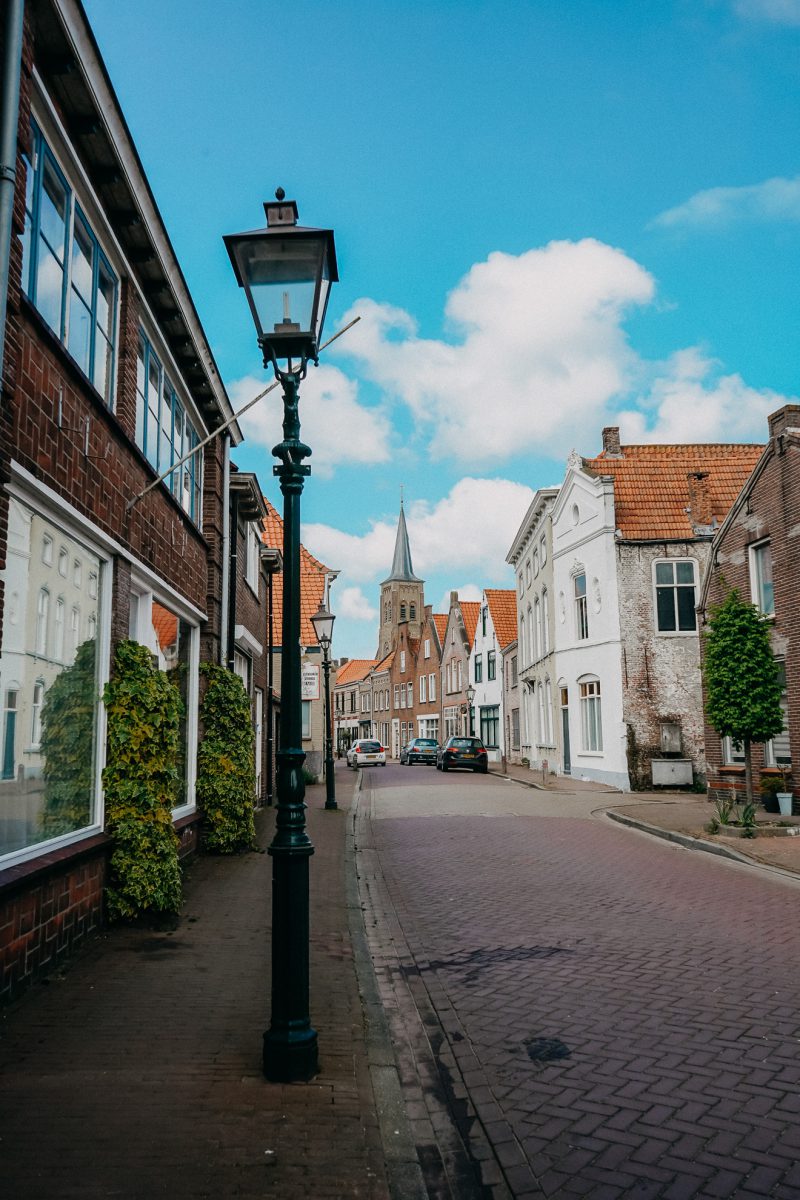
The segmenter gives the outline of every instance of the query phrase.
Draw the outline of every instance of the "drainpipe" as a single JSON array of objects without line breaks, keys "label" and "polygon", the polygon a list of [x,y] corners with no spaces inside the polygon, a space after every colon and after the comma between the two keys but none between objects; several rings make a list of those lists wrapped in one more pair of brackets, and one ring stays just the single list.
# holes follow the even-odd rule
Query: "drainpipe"
[{"label": "drainpipe", "polygon": [[16,177],[17,140],[23,33],[24,0],[5,0],[4,47],[2,66],[2,95],[0,99],[0,385],[2,381],[4,360],[11,240]]},{"label": "drainpipe", "polygon": [[220,638],[219,662],[226,667],[228,655],[230,553],[230,450],[231,442],[230,435],[226,433],[223,440],[222,552]]},{"label": "drainpipe", "polygon": [[235,630],[237,603],[238,547],[239,492],[234,492],[230,499],[230,515],[229,552],[227,559],[230,565],[229,576],[228,607],[227,666],[230,671],[234,671],[235,639]]}]

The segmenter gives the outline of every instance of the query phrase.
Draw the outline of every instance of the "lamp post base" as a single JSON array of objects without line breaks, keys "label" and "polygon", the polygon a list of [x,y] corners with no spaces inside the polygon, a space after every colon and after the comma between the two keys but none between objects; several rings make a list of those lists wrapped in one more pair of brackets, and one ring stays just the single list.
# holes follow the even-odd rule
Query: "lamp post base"
[{"label": "lamp post base", "polygon": [[317,1032],[313,1029],[307,1026],[303,1031],[277,1032],[270,1030],[263,1035],[263,1072],[267,1080],[274,1082],[308,1082],[319,1073],[318,1047]]}]

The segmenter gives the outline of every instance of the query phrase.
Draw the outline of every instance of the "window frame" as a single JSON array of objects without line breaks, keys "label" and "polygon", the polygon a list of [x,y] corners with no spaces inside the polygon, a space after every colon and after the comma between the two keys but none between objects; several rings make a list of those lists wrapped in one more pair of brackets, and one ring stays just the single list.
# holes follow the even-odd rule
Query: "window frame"
[{"label": "window frame", "polygon": [[[663,557],[653,560],[651,571],[651,578],[654,624],[655,634],[660,637],[684,637],[698,633],[697,615],[695,609],[697,597],[698,577],[698,564],[696,559],[688,557]],[[695,622],[691,628],[680,628],[680,617],[679,590],[688,591],[691,586],[693,597],[692,611]],[[675,629],[660,628],[661,613],[659,603],[659,594],[668,591],[672,591],[672,606],[675,623]],[[692,568],[692,585],[679,582],[677,566],[690,564]],[[673,580],[671,584],[658,582],[658,567],[666,565],[671,567]]]},{"label": "window frame", "polygon": [[[573,577],[573,592],[576,640],[584,641],[589,639],[587,584],[586,571],[577,573]],[[579,583],[582,579],[583,583],[583,591],[579,593]]]},{"label": "window frame", "polygon": [[[764,538],[747,546],[749,576],[751,599],[761,615],[770,618],[775,618],[774,571],[770,538]],[[769,553],[770,581],[764,580],[762,571],[759,565],[758,555],[765,550]],[[764,597],[763,589],[766,584],[771,590],[771,609],[764,608],[762,601]]]},{"label": "window frame", "polygon": [[487,681],[492,681],[496,680],[496,650],[489,650],[487,653]]},{"label": "window frame", "polygon": [[493,705],[482,705],[479,709],[479,720],[481,732],[481,739],[487,749],[496,750],[500,748],[499,734],[500,730],[500,707],[498,703]]},{"label": "window frame", "polygon": [[590,677],[579,680],[579,703],[581,734],[581,754],[603,754],[602,703],[601,683],[598,677]]}]

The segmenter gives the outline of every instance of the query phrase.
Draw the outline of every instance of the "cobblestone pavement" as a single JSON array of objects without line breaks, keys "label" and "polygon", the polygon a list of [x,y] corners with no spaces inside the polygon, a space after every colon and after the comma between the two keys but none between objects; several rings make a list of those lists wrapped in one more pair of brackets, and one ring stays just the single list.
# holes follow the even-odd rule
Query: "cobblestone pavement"
[{"label": "cobblestone pavement", "polygon": [[[262,1035],[269,1017],[269,911],[271,860],[265,855],[199,859],[191,868],[181,926],[173,933],[117,928],[96,941],[83,955],[0,1016],[0,1194],[6,1200],[50,1200],[69,1197],[177,1198],[274,1197],[279,1200],[363,1198],[385,1200],[399,1178],[405,1196],[425,1194],[413,1185],[420,1168],[401,1149],[403,1122],[393,1120],[390,1087],[374,1088],[392,1055],[373,1027],[366,1028],[354,961],[359,943],[348,927],[346,829],[353,776],[340,771],[340,812],[323,812],[324,788],[310,788],[308,818],[315,854],[311,861],[311,1016],[319,1036],[321,1072],[310,1084],[267,1084],[261,1072]],[[269,809],[257,818],[262,845],[270,840],[274,818]],[[392,1143],[385,1148],[380,1129],[388,1122]]]},{"label": "cobblestone pavement", "polygon": [[[658,841],[591,815],[598,796],[562,796],[526,790],[504,780],[391,767],[365,776],[358,861],[367,923],[381,994],[389,1013],[420,1156],[436,1157],[441,1183],[437,1195],[459,1194],[452,1173],[469,1165],[486,1195],[615,1198],[787,1200],[800,1198],[800,1024],[797,1007],[800,891],[796,881]],[[436,1110],[443,1096],[449,1101],[451,1125]]]}]

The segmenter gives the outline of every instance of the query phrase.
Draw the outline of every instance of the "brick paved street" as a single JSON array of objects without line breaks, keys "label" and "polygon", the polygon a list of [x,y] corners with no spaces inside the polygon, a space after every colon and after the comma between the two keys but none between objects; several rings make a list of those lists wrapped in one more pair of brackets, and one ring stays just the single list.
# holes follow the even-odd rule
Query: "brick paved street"
[{"label": "brick paved street", "polygon": [[[797,1001],[800,948],[800,890],[796,882],[648,838],[591,814],[608,796],[555,797],[494,778],[392,767],[364,775],[358,859],[381,995],[390,1013],[398,1053],[421,1063],[420,1080],[401,1070],[419,1149],[438,1146],[436,1104],[447,1094],[466,1154],[478,1162],[491,1195],[656,1199],[800,1197],[800,1024]],[[442,1173],[453,1169],[444,1155]]]}]

